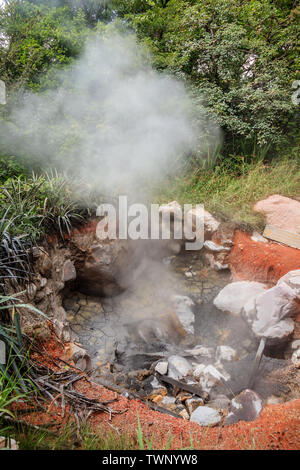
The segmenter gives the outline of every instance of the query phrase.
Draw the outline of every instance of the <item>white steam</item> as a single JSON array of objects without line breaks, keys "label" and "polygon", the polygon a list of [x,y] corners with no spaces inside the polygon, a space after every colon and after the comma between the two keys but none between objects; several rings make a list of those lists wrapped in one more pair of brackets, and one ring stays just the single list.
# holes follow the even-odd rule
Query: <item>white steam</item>
[{"label": "white steam", "polygon": [[[16,126],[13,138],[25,154],[32,156],[45,166],[50,163],[63,170],[72,171],[98,187],[104,192],[136,192],[178,167],[178,161],[198,146],[197,137],[203,133],[203,129],[196,128],[193,116],[193,108],[183,85],[174,79],[155,71],[145,64],[143,53],[132,37],[115,35],[105,39],[101,38],[88,43],[81,58],[59,77],[60,85],[57,89],[40,94],[29,93],[20,107],[13,112],[12,119]],[[210,139],[215,145],[219,138],[218,129],[209,124]]]}]

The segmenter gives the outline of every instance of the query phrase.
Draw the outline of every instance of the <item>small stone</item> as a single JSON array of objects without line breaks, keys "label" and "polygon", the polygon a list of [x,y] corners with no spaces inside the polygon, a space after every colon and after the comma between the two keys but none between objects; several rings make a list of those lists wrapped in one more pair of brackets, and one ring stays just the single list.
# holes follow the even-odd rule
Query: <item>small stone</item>
[{"label": "small stone", "polygon": [[27,295],[29,300],[33,300],[34,299],[37,292],[37,287],[34,283],[30,283],[27,287]]},{"label": "small stone", "polygon": [[76,278],[76,270],[74,265],[70,260],[66,260],[63,266],[63,270],[62,279],[65,283],[66,282],[77,279]]},{"label": "small stone", "polygon": [[176,355],[175,355],[168,357],[168,376],[177,380],[187,375],[189,371],[192,367],[190,363],[184,358],[180,356]]},{"label": "small stone", "polygon": [[291,359],[294,365],[299,366],[300,366],[300,348],[296,350],[293,354]]},{"label": "small stone", "polygon": [[292,350],[296,350],[296,349],[300,348],[300,339],[296,340],[291,343],[291,348]]},{"label": "small stone", "polygon": [[183,419],[188,420],[189,420],[189,414],[187,410],[186,409],[182,409],[179,413],[179,417],[180,415]]},{"label": "small stone", "polygon": [[209,407],[210,406],[199,406],[199,407],[195,409],[192,413],[190,417],[190,421],[194,422],[202,426],[212,426],[216,425],[220,423],[222,419],[221,415],[214,409]]},{"label": "small stone", "polygon": [[225,420],[225,425],[228,425],[236,423],[239,421],[254,421],[258,417],[262,410],[262,401],[258,395],[253,391],[247,388],[231,401],[230,411]]},{"label": "small stone", "polygon": [[194,410],[200,406],[204,406],[204,402],[201,398],[195,397],[191,398],[188,398],[185,402],[185,404],[191,416]]},{"label": "small stone", "polygon": [[223,345],[221,345],[217,347],[216,354],[216,360],[219,361],[226,361],[230,362],[236,360],[237,358],[237,353],[234,349],[229,346]]},{"label": "small stone", "polygon": [[268,240],[259,233],[260,232],[254,231],[252,234],[251,239],[256,242],[268,243]]},{"label": "small stone", "polygon": [[155,367],[155,371],[162,375],[163,375],[167,374],[168,370],[168,362],[166,361],[161,361],[157,363]]}]

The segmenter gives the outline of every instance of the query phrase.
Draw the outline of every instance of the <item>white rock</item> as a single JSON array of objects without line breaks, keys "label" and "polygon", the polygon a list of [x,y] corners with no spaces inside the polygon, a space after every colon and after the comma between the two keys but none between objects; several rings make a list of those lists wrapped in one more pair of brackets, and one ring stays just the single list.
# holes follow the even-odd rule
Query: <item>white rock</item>
[{"label": "white rock", "polygon": [[296,297],[300,299],[300,269],[288,272],[287,274],[280,278],[277,284],[278,285],[284,283],[285,283],[293,290]]},{"label": "white rock", "polygon": [[229,284],[222,289],[216,297],[213,302],[216,307],[222,311],[229,312],[237,316],[241,315],[244,305],[248,302],[250,298],[255,298],[259,294],[265,291],[265,285],[261,283],[253,281],[237,281]]},{"label": "white rock", "polygon": [[264,237],[258,232],[254,231],[251,237],[252,240],[256,242],[268,243],[268,240]]},{"label": "white rock", "polygon": [[198,379],[203,373],[204,369],[205,371],[206,365],[204,364],[200,364],[196,366],[193,371],[193,376]]},{"label": "white rock", "polygon": [[213,426],[221,422],[222,418],[220,414],[214,409],[207,406],[200,406],[194,410],[191,415],[190,420],[191,421],[196,423],[202,426]]},{"label": "white rock", "polygon": [[161,361],[157,363],[155,367],[155,371],[162,375],[163,375],[167,374],[168,368],[168,362],[166,361]]},{"label": "white rock", "polygon": [[173,355],[168,358],[168,376],[177,380],[182,378],[182,377],[186,376],[192,367],[190,363],[184,358],[178,355]]},{"label": "white rock", "polygon": [[194,334],[194,328],[195,316],[191,308],[194,304],[193,300],[186,296],[176,295],[171,298],[173,303],[176,314],[182,326],[187,334]]},{"label": "white rock", "polygon": [[292,350],[296,350],[296,349],[300,348],[300,339],[296,340],[291,343],[291,348]]},{"label": "white rock", "polygon": [[237,353],[234,349],[229,346],[223,345],[221,345],[217,347],[216,354],[216,360],[219,361],[233,361],[237,359]]},{"label": "white rock", "polygon": [[294,352],[292,356],[292,360],[293,364],[298,366],[299,365],[300,367],[300,348],[298,349]]},{"label": "white rock", "polygon": [[204,247],[208,250],[213,252],[217,252],[230,251],[230,249],[229,247],[225,247],[221,245],[217,245],[217,244],[210,240],[208,240],[204,242]]},{"label": "white rock", "polygon": [[263,336],[274,339],[282,339],[291,334],[294,328],[294,322],[289,318],[295,311],[295,298],[296,298],[294,290],[288,286],[284,281],[258,295],[255,300],[255,317],[252,325],[252,329],[255,335],[262,338]]},{"label": "white rock", "polygon": [[212,358],[213,356],[213,348],[209,348],[201,345],[197,345],[192,349],[186,349],[185,352],[193,356],[201,356],[209,358]]},{"label": "white rock", "polygon": [[199,376],[199,382],[203,390],[204,391],[209,393],[213,387],[221,381],[221,380],[226,381],[228,380],[229,376],[223,374],[217,369],[213,366],[209,365],[204,368],[202,372]]}]

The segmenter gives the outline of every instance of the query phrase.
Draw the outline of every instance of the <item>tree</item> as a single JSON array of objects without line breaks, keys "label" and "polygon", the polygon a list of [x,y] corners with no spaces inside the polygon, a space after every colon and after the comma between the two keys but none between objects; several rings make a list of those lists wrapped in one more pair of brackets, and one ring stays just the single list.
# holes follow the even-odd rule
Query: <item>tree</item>
[{"label": "tree", "polygon": [[296,46],[299,41],[299,19],[300,9],[295,7],[295,2],[287,0],[170,0],[166,2],[159,0],[150,0],[146,2],[139,0],[114,0],[114,8],[136,32],[138,36],[152,51],[154,64],[158,69],[170,71],[185,79],[192,87],[194,95],[199,99],[203,98],[211,113],[223,128],[225,133],[225,138],[233,150],[237,150],[248,143],[252,150],[255,145],[277,147],[283,144],[296,133],[299,122],[299,109],[291,102],[292,84],[299,74],[299,56]]},{"label": "tree", "polygon": [[9,88],[13,86],[16,90],[27,86],[32,89],[38,89],[45,86],[49,86],[54,78],[53,69],[69,64],[80,52],[88,33],[86,26],[86,21],[82,12],[78,11],[75,17],[68,7],[55,8],[42,5],[37,5],[21,0],[7,1],[5,8],[0,11],[0,28],[2,32],[0,39],[0,76],[6,83]]}]

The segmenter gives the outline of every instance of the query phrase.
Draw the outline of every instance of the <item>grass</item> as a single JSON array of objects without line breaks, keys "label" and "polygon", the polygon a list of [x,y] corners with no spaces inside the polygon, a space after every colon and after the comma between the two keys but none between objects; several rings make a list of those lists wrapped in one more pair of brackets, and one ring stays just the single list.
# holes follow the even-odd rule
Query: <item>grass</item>
[{"label": "grass", "polygon": [[65,426],[65,428],[54,434],[39,430],[32,429],[21,425],[9,431],[9,435],[18,442],[20,450],[138,450],[139,446],[135,438],[130,436],[125,433],[119,434],[113,430],[107,433],[102,433],[100,430],[95,434],[88,425],[81,426],[79,432],[75,424],[71,423]]},{"label": "grass", "polygon": [[253,212],[253,204],[257,201],[273,194],[279,194],[290,197],[300,197],[300,167],[296,160],[283,160],[267,164],[260,161],[246,163],[239,159],[232,163],[226,161],[213,169],[197,169],[164,184],[164,188],[158,188],[156,192],[156,198],[160,204],[176,199],[180,204],[194,203],[203,203],[206,210],[225,220],[231,221],[239,225],[261,230],[265,222],[262,216]]}]

